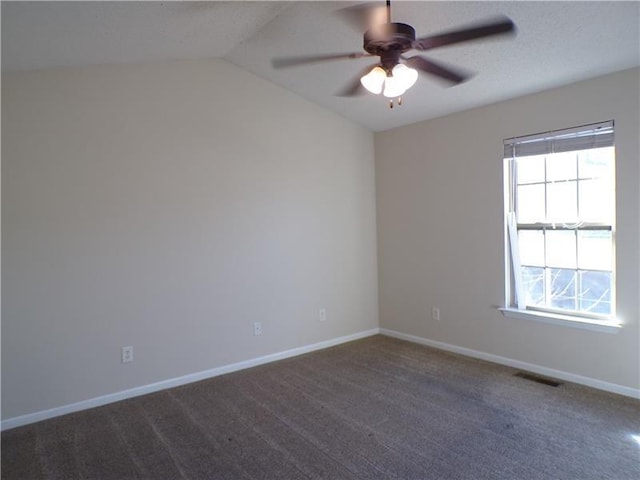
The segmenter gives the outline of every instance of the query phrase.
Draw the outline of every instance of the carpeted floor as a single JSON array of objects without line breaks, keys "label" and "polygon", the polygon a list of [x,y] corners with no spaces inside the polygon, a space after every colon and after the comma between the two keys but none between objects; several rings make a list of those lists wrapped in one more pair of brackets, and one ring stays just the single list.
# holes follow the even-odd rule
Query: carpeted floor
[{"label": "carpeted floor", "polygon": [[515,370],[382,336],[376,336],[310,354],[2,432],[2,479],[182,479],[455,479],[635,479],[640,479],[640,401],[566,383],[553,387],[514,376]]}]

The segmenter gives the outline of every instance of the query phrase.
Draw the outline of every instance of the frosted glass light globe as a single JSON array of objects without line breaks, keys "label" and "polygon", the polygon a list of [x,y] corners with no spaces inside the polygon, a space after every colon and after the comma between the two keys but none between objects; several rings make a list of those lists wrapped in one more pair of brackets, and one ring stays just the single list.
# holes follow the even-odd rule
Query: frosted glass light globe
[{"label": "frosted glass light globe", "polygon": [[374,94],[380,94],[382,91],[383,85],[387,76],[386,72],[380,66],[376,66],[367,74],[360,79],[361,84],[370,92]]}]

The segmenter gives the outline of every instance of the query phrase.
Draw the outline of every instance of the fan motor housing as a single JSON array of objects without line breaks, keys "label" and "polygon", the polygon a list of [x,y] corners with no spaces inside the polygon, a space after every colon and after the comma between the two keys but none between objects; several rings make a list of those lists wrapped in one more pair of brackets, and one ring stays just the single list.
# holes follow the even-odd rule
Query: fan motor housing
[{"label": "fan motor housing", "polygon": [[401,23],[384,23],[376,26],[368,30],[364,35],[364,50],[371,54],[379,56],[386,52],[395,51],[399,54],[403,53],[413,48],[413,42],[416,40],[414,27]]}]

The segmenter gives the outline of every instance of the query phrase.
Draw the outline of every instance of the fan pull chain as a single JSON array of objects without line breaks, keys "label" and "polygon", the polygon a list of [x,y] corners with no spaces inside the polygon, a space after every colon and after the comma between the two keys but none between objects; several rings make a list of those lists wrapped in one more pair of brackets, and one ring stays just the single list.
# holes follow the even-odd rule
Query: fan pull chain
[{"label": "fan pull chain", "polygon": [[[402,97],[397,97],[396,102],[397,105],[400,106],[402,105]],[[390,99],[389,102],[389,108],[392,109],[394,108],[394,99]]]}]

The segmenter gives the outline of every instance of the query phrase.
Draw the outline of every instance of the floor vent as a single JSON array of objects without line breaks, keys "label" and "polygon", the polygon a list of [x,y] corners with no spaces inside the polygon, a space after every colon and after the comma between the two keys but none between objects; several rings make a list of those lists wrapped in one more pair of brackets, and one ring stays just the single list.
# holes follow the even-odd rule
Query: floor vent
[{"label": "floor vent", "polygon": [[553,387],[559,387],[563,383],[552,379],[525,372],[516,372],[514,376],[528,380],[547,385]]}]

